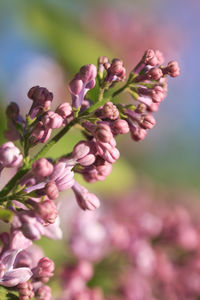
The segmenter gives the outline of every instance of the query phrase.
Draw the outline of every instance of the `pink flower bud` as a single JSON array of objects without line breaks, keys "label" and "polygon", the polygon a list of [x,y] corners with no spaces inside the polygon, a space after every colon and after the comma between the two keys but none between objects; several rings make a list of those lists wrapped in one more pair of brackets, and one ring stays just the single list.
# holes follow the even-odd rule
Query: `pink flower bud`
[{"label": "pink flower bud", "polygon": [[55,112],[61,116],[64,120],[72,114],[72,107],[70,103],[66,102],[65,102],[61,104],[57,107],[57,108]]},{"label": "pink flower bud", "polygon": [[166,94],[163,88],[162,87],[157,85],[157,87],[156,85],[152,91],[152,98],[153,102],[158,103],[162,102],[166,95]]},{"label": "pink flower bud", "polygon": [[4,143],[0,148],[0,163],[1,163],[3,167],[11,168],[14,167],[18,167],[21,163],[23,159],[23,158],[22,154],[21,154],[19,149],[11,142],[6,142],[8,143]]},{"label": "pink flower bud", "polygon": [[42,121],[45,127],[49,129],[55,129],[60,128],[63,124],[63,118],[58,114],[52,111],[48,111],[48,113],[47,111],[43,117],[42,116]]},{"label": "pink flower bud", "polygon": [[28,97],[34,101],[35,101],[42,106],[47,105],[49,108],[49,104],[52,102],[53,98],[53,94],[52,93],[48,91],[49,90],[43,87],[35,86],[30,89],[28,93]]},{"label": "pink flower bud", "polygon": [[69,89],[70,93],[75,95],[79,95],[83,88],[83,81],[80,79],[78,79],[74,78],[74,80],[73,78],[69,84]]},{"label": "pink flower bud", "polygon": [[72,191],[73,189],[78,205],[84,210],[94,210],[100,206],[100,202],[98,198],[97,198],[95,194],[91,193],[88,192],[88,190],[76,182],[75,182],[73,186],[72,187]]},{"label": "pink flower bud", "polygon": [[46,200],[39,203],[38,202],[36,206],[35,204],[36,212],[41,218],[42,218],[45,223],[53,224],[55,221],[58,215],[57,209],[56,206],[52,200]]},{"label": "pink flower bud", "polygon": [[17,103],[13,102],[12,102],[7,106],[6,110],[6,114],[9,119],[16,120],[16,119],[19,115],[19,107]]},{"label": "pink flower bud", "polygon": [[139,141],[144,140],[147,134],[147,131],[146,130],[139,127],[135,129],[135,128],[130,127],[131,138],[135,141]]},{"label": "pink flower bud", "polygon": [[91,153],[91,150],[90,143],[85,141],[81,141],[74,147],[72,155],[73,159],[75,159],[77,163],[81,164],[83,166],[88,166],[94,163],[95,159],[95,155]]},{"label": "pink flower bud", "polygon": [[98,124],[95,132],[95,137],[100,141],[104,143],[106,143],[110,141],[113,137],[111,129],[110,129],[109,125],[103,123],[99,123],[101,124]]},{"label": "pink flower bud", "polygon": [[17,285],[17,287],[19,294],[19,299],[22,300],[27,300],[31,299],[34,295],[33,288],[30,282],[27,281],[27,282],[22,283]]},{"label": "pink flower bud", "polygon": [[176,77],[180,75],[180,69],[177,61],[171,61],[167,64],[169,65],[163,70],[164,74],[167,74],[171,76],[172,77]]},{"label": "pink flower bud", "polygon": [[52,174],[54,168],[52,164],[46,159],[45,158],[41,158],[39,159],[33,163],[32,168],[32,170],[35,176],[42,177],[46,177]]},{"label": "pink flower bud", "polygon": [[158,64],[158,60],[156,55],[154,51],[155,50],[149,49],[147,51],[146,49],[143,59],[145,64],[153,66],[156,66]]},{"label": "pink flower bud", "polygon": [[88,166],[92,165],[95,161],[96,158],[94,154],[89,154],[83,158],[78,160],[77,163],[78,163],[83,166]]},{"label": "pink flower bud", "polygon": [[33,130],[32,135],[32,136],[34,140],[38,140],[42,139],[43,136],[45,131],[45,128],[42,122],[40,122],[42,121],[38,122]]},{"label": "pink flower bud", "polygon": [[104,67],[107,71],[110,67],[112,65],[108,62],[105,62],[107,63],[104,63]]},{"label": "pink flower bud", "polygon": [[145,116],[144,116],[140,123],[140,126],[144,129],[151,129],[155,126],[156,122],[153,116],[149,114]]},{"label": "pink flower bud", "polygon": [[151,68],[147,74],[148,79],[151,80],[156,80],[156,81],[160,79],[163,75],[163,73],[161,69],[156,67],[152,68]]},{"label": "pink flower bud", "polygon": [[128,124],[126,120],[118,119],[119,120],[115,120],[112,124],[112,127],[111,127],[114,134],[125,134],[129,132],[129,128]]},{"label": "pink flower bud", "polygon": [[151,112],[156,112],[160,109],[159,108],[160,103],[152,103],[148,108],[147,106],[147,110]]},{"label": "pink flower bud", "polygon": [[34,271],[34,277],[38,278],[39,279],[44,283],[48,282],[51,276],[52,278],[53,274],[54,271],[55,267],[55,266],[53,261],[47,257],[42,257],[44,258],[40,259],[36,268]]},{"label": "pink flower bud", "polygon": [[43,286],[39,288],[36,292],[36,299],[39,300],[52,300],[51,288],[49,286],[45,285],[43,285]]},{"label": "pink flower bud", "polygon": [[109,68],[106,68],[110,65],[106,66],[107,64],[104,65],[104,66],[107,70],[108,73],[106,78],[105,80],[109,82],[115,81],[119,81],[124,79],[126,74],[126,70],[123,66],[123,61],[119,59],[115,58],[117,59],[113,59],[111,64]]},{"label": "pink flower bud", "polygon": [[123,61],[119,59],[115,58],[117,59],[113,59],[111,65],[110,69],[109,67],[109,72],[113,74],[114,75],[119,75],[122,71],[123,65]]},{"label": "pink flower bud", "polygon": [[104,56],[100,56],[98,59],[98,64],[104,64],[109,62],[109,61],[108,57]]},{"label": "pink flower bud", "polygon": [[74,159],[78,160],[84,157],[88,154],[90,153],[90,147],[89,142],[83,141],[81,141],[77,144],[76,144],[73,150],[72,155]]},{"label": "pink flower bud", "polygon": [[116,106],[111,102],[108,102],[103,106],[102,111],[102,117],[105,118],[109,118],[107,119],[113,120],[117,119],[119,116],[119,112]]},{"label": "pink flower bud", "polygon": [[79,72],[81,80],[84,82],[89,82],[95,79],[97,75],[97,73],[96,66],[92,64],[87,64],[89,65],[84,65],[84,66],[80,68],[80,72]]},{"label": "pink flower bud", "polygon": [[51,181],[47,183],[45,187],[45,192],[49,199],[54,200],[58,198],[59,196],[59,192],[56,184],[54,183],[56,182]]}]

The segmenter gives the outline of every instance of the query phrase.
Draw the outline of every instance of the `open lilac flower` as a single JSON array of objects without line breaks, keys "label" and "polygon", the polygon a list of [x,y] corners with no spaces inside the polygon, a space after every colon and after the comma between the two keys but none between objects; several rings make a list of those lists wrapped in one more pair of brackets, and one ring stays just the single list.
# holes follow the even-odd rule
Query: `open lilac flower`
[{"label": "open lilac flower", "polygon": [[0,285],[2,285],[8,287],[12,287],[25,282],[31,278],[32,274],[31,270],[30,269],[26,267],[18,268],[14,268],[14,265],[17,254],[22,250],[18,249],[12,249],[14,250],[9,250],[3,253],[3,254],[0,260]]}]

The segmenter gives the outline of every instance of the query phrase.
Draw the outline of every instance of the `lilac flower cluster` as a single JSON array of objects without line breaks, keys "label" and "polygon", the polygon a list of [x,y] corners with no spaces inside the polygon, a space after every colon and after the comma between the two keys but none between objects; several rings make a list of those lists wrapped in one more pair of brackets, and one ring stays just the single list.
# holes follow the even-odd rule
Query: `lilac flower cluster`
[{"label": "lilac flower cluster", "polygon": [[[112,166],[121,155],[116,147],[116,136],[130,131],[133,140],[138,141],[144,139],[148,130],[155,126],[155,120],[151,113],[159,108],[158,107],[166,95],[166,76],[175,77],[179,75],[179,68],[177,62],[170,62],[166,68],[162,66],[162,55],[159,51],[147,50],[139,63],[131,72],[126,83],[117,90],[114,88],[117,84],[125,80],[126,70],[121,59],[114,59],[110,62],[108,58],[103,56],[98,59],[98,68],[91,64],[83,66],[68,85],[72,98],[72,104],[65,102],[59,105],[55,111],[51,110],[51,104],[53,100],[53,94],[43,87],[36,86],[31,88],[28,93],[28,98],[33,102],[25,118],[20,113],[20,109],[17,104],[13,102],[6,109],[8,128],[5,132],[5,136],[9,141],[0,147],[0,169],[2,173],[4,168],[13,168],[17,169],[15,174],[0,192],[0,200],[1,218],[11,224],[11,234],[10,241],[12,241],[12,235],[19,231],[20,238],[32,241],[40,239],[42,235],[55,239],[59,239],[63,236],[59,226],[58,207],[58,200],[60,192],[72,189],[79,207],[84,210],[94,210],[100,206],[100,202],[96,195],[91,193],[74,179],[74,172],[81,174],[86,181],[91,182],[104,180],[111,172]],[[46,258],[38,261],[37,266],[28,265],[32,275],[25,281],[13,281],[9,286],[15,286],[19,284],[19,294],[21,300],[28,300],[34,293],[37,299],[44,300],[52,299],[49,287],[41,285],[51,277],[53,270],[53,263]],[[58,142],[71,128],[78,124],[81,129],[85,139],[78,142],[70,153],[56,159],[46,158],[46,154],[50,148]],[[6,282],[5,277],[11,270],[14,275],[13,264],[18,253],[11,254],[12,264],[6,266],[3,249],[2,256],[2,286]],[[132,95],[135,103],[129,104],[120,104],[116,96],[125,91]],[[94,87],[98,90],[96,99],[86,99],[86,93]],[[45,144],[33,157],[30,152],[37,144]],[[50,139],[52,132],[59,129],[60,131]],[[6,251],[13,250],[9,242]],[[13,142],[18,141],[18,148]]]},{"label": "lilac flower cluster", "polygon": [[[133,193],[121,196],[105,203],[104,212],[87,213],[77,212],[72,219],[70,237],[70,245],[77,262],[73,267],[69,264],[64,267],[61,279],[63,290],[63,300],[82,299],[90,300],[95,299],[102,300],[106,299],[113,300],[156,300],[160,299],[167,300],[194,300],[200,297],[199,281],[200,277],[199,261],[200,257],[200,231],[199,214],[195,205],[191,209],[191,199],[185,199],[183,203],[183,194],[166,192],[163,200],[163,192],[157,192],[156,197],[148,190],[144,191],[144,186],[136,189]],[[104,275],[112,287],[109,293],[104,296],[101,290],[86,286],[92,278],[96,278],[95,283],[101,285],[101,281],[95,274],[95,270]],[[80,270],[82,264],[90,275],[87,280]],[[169,204],[171,197],[173,197],[173,203]],[[95,269],[91,273],[92,265]]]}]

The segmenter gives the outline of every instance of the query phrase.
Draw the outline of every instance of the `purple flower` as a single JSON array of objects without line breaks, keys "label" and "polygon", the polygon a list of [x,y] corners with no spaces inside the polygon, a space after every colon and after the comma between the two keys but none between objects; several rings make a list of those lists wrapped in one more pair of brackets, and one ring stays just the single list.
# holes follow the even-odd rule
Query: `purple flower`
[{"label": "purple flower", "polygon": [[17,254],[21,251],[21,249],[17,250],[13,250],[9,250],[4,252],[1,258],[0,263],[0,285],[2,285],[8,287],[12,287],[25,282],[31,278],[32,274],[31,270],[30,269],[26,267],[18,268],[14,268],[14,265]]},{"label": "purple flower", "polygon": [[54,169],[52,174],[50,175],[49,179],[50,181],[54,181],[59,191],[64,191],[72,187],[74,183],[74,172],[72,171],[73,165],[72,166],[68,166],[66,162],[60,162],[55,165],[54,164]]}]

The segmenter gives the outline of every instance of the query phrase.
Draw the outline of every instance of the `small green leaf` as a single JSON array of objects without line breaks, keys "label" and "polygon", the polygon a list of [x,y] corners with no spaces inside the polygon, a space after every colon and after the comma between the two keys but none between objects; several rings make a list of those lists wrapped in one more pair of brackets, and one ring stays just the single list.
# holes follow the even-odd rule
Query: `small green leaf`
[{"label": "small green leaf", "polygon": [[4,221],[5,222],[9,222],[11,221],[13,216],[13,212],[11,210],[7,209],[0,208],[0,219]]},{"label": "small green leaf", "polygon": [[26,115],[26,122],[28,126],[31,126],[36,120],[36,118],[32,119],[29,115]]},{"label": "small green leaf", "polygon": [[135,111],[136,107],[135,105],[129,104],[125,106],[126,108],[132,111]]},{"label": "small green leaf", "polygon": [[11,292],[11,291],[7,289],[2,286],[0,286],[0,299],[3,300],[19,300],[19,298],[15,292]]}]

